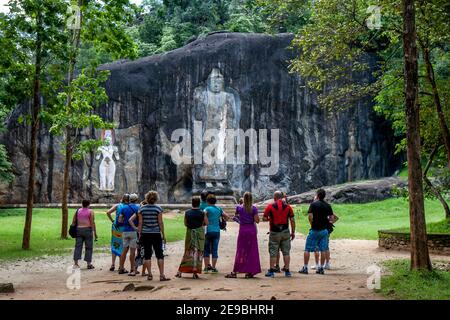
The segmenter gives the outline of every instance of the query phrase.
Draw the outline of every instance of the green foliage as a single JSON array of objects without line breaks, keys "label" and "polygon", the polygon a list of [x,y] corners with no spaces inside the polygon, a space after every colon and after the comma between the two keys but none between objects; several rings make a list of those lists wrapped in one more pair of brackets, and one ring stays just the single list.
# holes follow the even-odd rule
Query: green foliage
[{"label": "green foliage", "polygon": [[309,22],[299,30],[293,42],[293,47],[299,51],[299,55],[291,62],[291,71],[301,74],[305,78],[308,85],[319,93],[319,101],[321,106],[330,110],[338,110],[347,108],[364,98],[370,98],[379,87],[379,83],[374,81],[370,72],[371,68],[383,68],[379,61],[379,66],[373,66],[369,54],[374,52],[386,45],[387,30],[372,30],[367,27],[366,20],[369,16],[366,10],[372,1],[360,0],[345,1],[331,0],[314,2]]},{"label": "green foliage", "polygon": [[255,32],[262,33],[270,30],[269,26],[266,24],[259,8],[249,0],[246,4],[237,3],[233,6],[230,6],[229,20],[224,24],[224,28],[228,31],[235,32],[242,32],[246,33],[251,32]]},{"label": "green foliage", "polygon": [[[101,140],[80,139],[83,130],[90,128],[98,129],[113,128],[114,124],[105,122],[101,117],[94,113],[95,108],[107,102],[108,98],[104,85],[109,76],[109,71],[98,71],[96,66],[109,58],[115,59],[120,58],[135,58],[137,54],[137,47],[133,41],[128,27],[133,20],[136,8],[130,5],[129,0],[97,2],[96,1],[82,2],[80,31],[71,31],[72,36],[75,40],[79,32],[79,41],[69,46],[67,56],[69,57],[66,72],[68,72],[70,81],[66,85],[66,78],[61,78],[51,83],[57,95],[51,102],[52,106],[42,117],[50,122],[50,133],[64,137],[64,153],[69,147],[75,160],[81,160],[85,154],[98,148],[101,144]],[[81,68],[78,75],[72,80],[73,69],[76,64]]]},{"label": "green foliage", "polygon": [[[404,66],[402,44],[402,16],[401,1],[373,0],[330,0],[314,2],[311,8],[311,16],[307,24],[298,31],[292,45],[300,53],[291,63],[291,71],[303,76],[308,86],[314,89],[318,94],[320,105],[330,111],[346,109],[357,104],[362,100],[375,100],[375,111],[391,121],[394,132],[400,142],[396,146],[396,153],[404,153],[406,149],[406,122],[404,104],[405,99],[403,78]],[[419,51],[429,50],[444,114],[447,122],[450,118],[449,84],[450,79],[449,34],[450,4],[443,0],[417,1],[416,6],[416,17]],[[442,144],[441,131],[431,86],[427,78],[425,63],[422,56],[419,60],[419,85],[421,152],[425,162],[432,149]],[[449,187],[445,148],[440,148],[429,173],[441,182],[437,184],[443,193],[448,193]],[[375,4],[381,7],[381,29],[372,29],[367,23],[370,13],[367,9]],[[427,197],[434,198],[434,194],[426,186],[425,190]]]},{"label": "green foliage", "polygon": [[[51,69],[60,64],[65,55],[68,40],[67,35],[64,31],[66,18],[67,5],[66,1],[44,0],[40,1],[32,0],[10,0],[8,4],[11,11],[0,19],[0,54],[2,58],[0,62],[0,109],[5,110],[10,110],[31,97],[32,93],[35,69],[35,61],[34,57],[37,43],[41,41],[44,61],[42,67],[41,80],[48,80],[48,73]],[[44,98],[52,94],[44,84],[41,89]],[[43,25],[37,25],[36,18],[38,11],[42,16]]]},{"label": "green foliage", "polygon": [[11,170],[12,170],[12,165],[10,161],[9,163],[7,152],[5,146],[0,144],[0,182],[10,182],[12,181],[14,177]]},{"label": "green foliage", "polygon": [[[78,142],[77,139],[83,129],[91,127],[97,129],[110,128],[114,127],[114,124],[105,122],[102,118],[94,113],[95,107],[107,102],[108,97],[102,84],[105,82],[109,75],[109,71],[84,70],[71,83],[65,86],[59,93],[56,99],[56,103],[47,111],[43,115],[51,124],[49,131],[52,135],[64,136],[65,144],[69,143],[73,148],[74,159],[78,160],[82,159],[85,154],[96,149],[101,145],[101,141],[89,139]],[[75,132],[74,136],[67,136],[68,129],[72,130],[68,132]],[[69,94],[71,101],[70,106],[67,105]]]},{"label": "green foliage", "polygon": [[178,48],[198,37],[202,37],[211,32],[225,30],[235,32],[265,32],[269,30],[263,11],[255,0],[224,0],[220,1],[212,0],[170,1],[148,0],[142,3],[141,10],[137,20],[138,28],[134,27],[131,33],[138,44],[140,56],[164,52]]},{"label": "green foliage", "polygon": [[413,270],[410,270],[410,262],[406,260],[393,260],[385,262],[385,266],[392,273],[381,277],[381,289],[377,291],[391,299],[414,300],[447,300],[450,296],[450,271],[444,271],[434,270],[430,272]]},{"label": "green foliage", "polygon": [[162,35],[160,43],[160,48],[157,50],[160,52],[165,52],[170,51],[177,48],[176,36],[175,31],[172,27],[168,26],[167,26],[163,28]]},{"label": "green foliage", "polygon": [[[0,74],[0,131],[4,130],[4,121],[13,108],[31,98],[36,73],[35,58],[37,48],[40,47],[42,52],[42,62],[37,77],[42,81],[53,78],[50,71],[60,65],[66,49],[67,36],[64,32],[67,6],[66,1],[43,0],[39,1],[33,0],[10,0],[8,4],[10,13],[1,15],[0,20]],[[8,159],[6,151],[2,145],[0,152],[0,180],[11,181],[11,171],[12,167]],[[41,94],[44,99],[48,99],[53,93],[44,82],[40,89]],[[30,115],[27,110],[19,118],[19,122],[25,125],[30,125]]]},{"label": "green foliage", "polygon": [[128,29],[134,20],[138,8],[134,5],[130,4],[130,0],[110,0],[106,1],[86,1],[86,3],[81,9],[83,16],[81,35],[82,42],[92,45],[95,50],[98,54],[109,54],[113,60],[125,58],[130,58],[132,59],[137,57],[137,47],[128,31]]},{"label": "green foliage", "polygon": [[[36,208],[33,212],[33,248],[25,251],[21,249],[22,234],[25,209],[0,209],[0,260],[6,260],[39,257],[46,255],[70,255],[74,247],[74,239],[60,240],[60,228],[61,218],[60,209],[52,209]],[[94,245],[94,255],[100,252],[110,252],[109,248],[111,239],[111,224],[105,213],[106,209],[94,209],[97,231],[99,239]],[[176,241],[184,239],[185,229],[182,215],[172,218],[164,218],[166,235],[169,242]],[[71,219],[76,209],[70,209],[70,219]]]},{"label": "green foliage", "polygon": [[305,0],[256,0],[249,3],[251,3],[259,8],[259,15],[270,27],[270,31],[275,33],[292,32],[297,32],[310,21],[311,13],[311,9],[313,6],[313,1]]}]

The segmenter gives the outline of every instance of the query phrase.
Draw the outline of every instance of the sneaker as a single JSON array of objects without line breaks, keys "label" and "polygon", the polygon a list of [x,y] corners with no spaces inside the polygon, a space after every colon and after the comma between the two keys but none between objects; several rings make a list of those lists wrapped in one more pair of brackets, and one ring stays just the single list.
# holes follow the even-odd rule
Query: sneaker
[{"label": "sneaker", "polygon": [[119,274],[128,274],[129,272],[128,271],[124,269],[120,269],[118,273]]},{"label": "sneaker", "polygon": [[273,272],[276,273],[281,273],[281,271],[279,265],[276,265],[274,269],[273,267]]},{"label": "sneaker", "polygon": [[265,275],[267,277],[275,278],[274,277],[274,271],[273,269],[269,269]]},{"label": "sneaker", "polygon": [[331,270],[331,267],[329,263],[326,263],[324,267],[324,269],[329,270]]},{"label": "sneaker", "polygon": [[208,272],[212,270],[212,267],[213,266],[209,265],[205,267],[204,270],[205,273],[210,273]]},{"label": "sneaker", "polygon": [[212,274],[213,273],[218,273],[219,272],[218,269],[217,269],[213,267],[212,266],[210,270]]},{"label": "sneaker", "polygon": [[288,270],[290,269],[286,269],[284,270],[285,274],[285,277],[292,277],[292,275],[290,271]]},{"label": "sneaker", "polygon": [[320,274],[323,275],[324,273],[324,268],[320,267],[322,268],[318,268],[316,271],[316,274]]},{"label": "sneaker", "polygon": [[299,273],[304,274],[308,274],[308,268],[304,266],[303,265],[302,269],[299,270]]}]

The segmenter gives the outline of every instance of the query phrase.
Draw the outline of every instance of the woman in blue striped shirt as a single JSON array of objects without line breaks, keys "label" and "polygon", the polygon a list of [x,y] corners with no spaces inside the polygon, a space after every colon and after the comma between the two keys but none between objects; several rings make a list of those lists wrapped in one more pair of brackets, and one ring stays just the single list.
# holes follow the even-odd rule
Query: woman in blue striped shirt
[{"label": "woman in blue striped shirt", "polygon": [[164,275],[164,264],[163,241],[166,241],[164,230],[164,225],[162,215],[163,209],[155,203],[158,201],[158,193],[155,191],[149,191],[145,197],[147,204],[140,208],[138,214],[139,223],[137,230],[140,236],[140,241],[144,247],[144,258],[145,260],[144,265],[148,271],[148,280],[152,280],[153,278],[151,271],[151,259],[154,249],[160,274],[160,281],[166,281],[171,280]]}]

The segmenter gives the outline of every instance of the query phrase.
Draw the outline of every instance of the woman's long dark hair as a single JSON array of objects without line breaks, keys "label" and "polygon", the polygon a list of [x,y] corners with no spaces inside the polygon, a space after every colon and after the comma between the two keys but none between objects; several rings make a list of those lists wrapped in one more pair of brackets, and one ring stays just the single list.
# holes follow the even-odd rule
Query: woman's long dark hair
[{"label": "woman's long dark hair", "polygon": [[252,213],[252,207],[253,203],[252,194],[251,192],[245,192],[244,195],[244,203],[243,205],[246,212],[250,214]]}]

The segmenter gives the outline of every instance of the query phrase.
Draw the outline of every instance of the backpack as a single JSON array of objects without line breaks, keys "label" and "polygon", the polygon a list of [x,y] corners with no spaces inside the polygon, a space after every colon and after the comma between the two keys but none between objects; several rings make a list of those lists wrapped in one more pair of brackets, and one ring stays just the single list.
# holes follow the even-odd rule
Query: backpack
[{"label": "backpack", "polygon": [[77,217],[79,209],[77,209],[75,215],[75,224],[71,224],[69,228],[69,234],[72,238],[76,238],[77,236],[78,217]]},{"label": "backpack", "polygon": [[[273,221],[273,214],[272,210],[277,210],[278,213],[286,213],[286,223],[281,225],[273,224],[272,225],[271,231],[276,232],[281,232],[287,229],[289,229],[289,205],[286,204],[282,201],[274,203],[270,206],[272,206],[270,213],[271,220]],[[280,202],[281,204],[281,209],[279,206]],[[274,205],[277,205],[277,208],[274,207]]]},{"label": "backpack", "polygon": [[223,212],[221,208],[219,208],[221,211],[221,215],[219,221],[219,225],[220,229],[226,231],[227,223],[223,214]]}]

